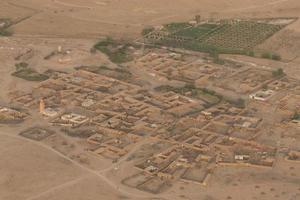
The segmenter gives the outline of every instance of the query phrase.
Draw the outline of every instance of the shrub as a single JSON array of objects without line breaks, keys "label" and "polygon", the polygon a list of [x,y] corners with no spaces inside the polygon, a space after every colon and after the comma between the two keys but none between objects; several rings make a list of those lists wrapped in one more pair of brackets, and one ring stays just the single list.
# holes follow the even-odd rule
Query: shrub
[{"label": "shrub", "polygon": [[272,59],[272,54],[268,52],[264,52],[261,56],[263,58],[268,59]]},{"label": "shrub", "polygon": [[300,114],[296,111],[293,116],[292,119],[293,120],[300,120]]},{"label": "shrub", "polygon": [[29,68],[24,68],[26,69],[22,69],[13,73],[12,74],[12,75],[25,80],[32,81],[43,81],[48,79],[49,77],[47,75],[43,74],[41,74],[37,72],[33,69]]},{"label": "shrub", "polygon": [[10,31],[6,30],[0,30],[0,36],[10,36],[14,34]]},{"label": "shrub", "polygon": [[282,68],[280,68],[278,69],[273,71],[272,73],[273,77],[280,77],[284,75],[285,75],[285,74]]},{"label": "shrub", "polygon": [[15,64],[16,70],[17,71],[23,70],[24,69],[28,67],[28,63],[22,62]]},{"label": "shrub", "polygon": [[262,58],[276,60],[278,61],[281,60],[281,56],[279,54],[267,52],[264,52],[261,56]]},{"label": "shrub", "polygon": [[28,67],[28,63],[23,62],[15,64],[16,70],[12,75],[16,77],[21,78],[25,80],[32,81],[43,81],[48,79],[50,77],[46,75],[38,73],[37,71]]},{"label": "shrub", "polygon": [[254,51],[250,51],[246,52],[246,56],[247,55],[251,57],[254,57],[255,55]]},{"label": "shrub", "polygon": [[127,52],[127,47],[130,45],[126,43],[124,44],[123,44],[112,39],[108,37],[104,40],[99,42],[94,45],[94,48],[100,51],[108,56],[110,60],[111,61],[115,63],[121,63],[128,62],[132,60],[132,58]]},{"label": "shrub", "polygon": [[281,60],[281,56],[277,54],[273,54],[272,57],[273,60],[277,60],[277,61]]},{"label": "shrub", "polygon": [[155,30],[154,27],[147,27],[142,30],[142,34],[143,36],[147,35]]},{"label": "shrub", "polygon": [[190,24],[185,22],[175,22],[173,23],[172,23],[164,25],[164,26],[168,31],[172,32],[184,29],[185,28],[190,27]]}]

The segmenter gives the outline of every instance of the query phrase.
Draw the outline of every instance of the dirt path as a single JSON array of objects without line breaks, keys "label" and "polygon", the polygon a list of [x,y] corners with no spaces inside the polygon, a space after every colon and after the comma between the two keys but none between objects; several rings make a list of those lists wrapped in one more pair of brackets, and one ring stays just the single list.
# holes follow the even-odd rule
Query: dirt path
[{"label": "dirt path", "polygon": [[134,148],[128,153],[120,159],[115,163],[109,167],[101,170],[97,172],[102,173],[104,173],[116,168],[116,167],[120,166],[121,163],[127,160],[127,158],[128,158],[133,154],[142,146],[145,144],[149,143],[149,137],[145,137],[143,140],[136,144]]},{"label": "dirt path", "polygon": [[25,199],[26,200],[34,200],[46,195],[62,189],[69,186],[73,185],[84,179],[88,177],[89,176],[82,176],[84,177],[80,177],[76,179],[66,182],[51,188],[43,192],[29,198]]},{"label": "dirt path", "polygon": [[[1,132],[0,131],[0,135],[11,137],[28,142],[32,143],[50,151],[63,158],[69,161],[76,166],[94,176],[98,178],[99,178],[106,183],[111,187],[120,193],[128,196],[143,199],[150,198],[154,198],[158,196],[144,193],[143,195],[134,193],[133,192],[129,192],[119,187],[119,185],[118,185],[113,182],[108,178],[97,171],[89,169],[89,168],[82,165],[71,159],[60,152],[42,143],[38,142],[22,137],[18,135],[9,134]],[[56,186],[56,190],[54,187],[53,191],[54,191],[65,186],[62,185],[60,186]],[[46,191],[43,193],[47,194],[52,191]],[[74,179],[70,184],[72,184],[74,180],[76,182]],[[38,195],[40,196],[43,194],[41,193]],[[68,182],[64,184],[68,185]],[[38,197],[32,197],[33,199]],[[29,200],[31,200],[30,197]]]}]

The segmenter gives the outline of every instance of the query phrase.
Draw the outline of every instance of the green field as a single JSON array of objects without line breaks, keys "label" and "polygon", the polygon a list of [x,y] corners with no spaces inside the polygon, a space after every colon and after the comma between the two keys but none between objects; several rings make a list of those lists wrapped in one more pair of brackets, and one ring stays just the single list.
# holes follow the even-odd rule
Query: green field
[{"label": "green field", "polygon": [[213,24],[204,24],[199,26],[193,27],[192,27],[180,30],[177,33],[176,31],[176,35],[180,36],[193,38],[195,39],[199,39],[203,36],[204,36],[210,33],[220,26]]},{"label": "green field", "polygon": [[268,22],[268,20],[263,21],[247,20],[224,20],[217,22],[208,22],[195,25],[191,25],[187,23],[173,23],[165,25],[163,29],[158,31],[154,31],[146,36],[146,41],[159,45],[167,46],[205,52],[217,51],[221,53],[237,53],[244,54],[253,50],[258,45],[286,26],[284,25],[276,25]]},{"label": "green field", "polygon": [[191,25],[185,22],[181,22],[177,23],[172,23],[164,25],[164,29],[169,32],[174,32],[184,29],[191,27]]},{"label": "green field", "polygon": [[205,43],[223,48],[232,49],[243,50],[252,49],[256,46],[261,43],[268,38],[281,29],[281,26],[263,23],[259,23],[248,21],[242,21],[237,23],[229,25],[224,25],[219,29],[212,33],[205,41]]}]

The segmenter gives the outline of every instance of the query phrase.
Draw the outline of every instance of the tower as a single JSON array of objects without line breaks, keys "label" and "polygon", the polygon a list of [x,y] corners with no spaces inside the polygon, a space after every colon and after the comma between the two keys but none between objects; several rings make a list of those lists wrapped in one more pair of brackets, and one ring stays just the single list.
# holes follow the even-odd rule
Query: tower
[{"label": "tower", "polygon": [[58,46],[57,52],[60,53],[62,53],[62,46]]},{"label": "tower", "polygon": [[45,111],[45,103],[43,99],[40,99],[39,108],[40,113],[43,114]]},{"label": "tower", "polygon": [[200,15],[196,15],[195,18],[195,22],[196,20],[197,24],[201,23],[201,16]]}]

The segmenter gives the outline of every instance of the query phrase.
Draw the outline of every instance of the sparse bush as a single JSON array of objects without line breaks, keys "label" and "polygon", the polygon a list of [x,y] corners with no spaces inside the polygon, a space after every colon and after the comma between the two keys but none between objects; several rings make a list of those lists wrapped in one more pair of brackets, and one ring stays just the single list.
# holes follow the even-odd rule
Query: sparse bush
[{"label": "sparse bush", "polygon": [[296,111],[293,116],[292,119],[293,120],[300,120],[300,114]]},{"label": "sparse bush", "polygon": [[254,57],[255,55],[254,51],[247,51],[246,54],[247,55],[251,57]]},{"label": "sparse bush", "polygon": [[272,59],[272,54],[268,52],[263,52],[265,53],[262,53],[261,57],[267,59]]},{"label": "sparse bush", "polygon": [[281,56],[278,54],[273,54],[272,57],[273,60],[277,60],[277,61],[281,60]]},{"label": "sparse bush", "polygon": [[142,30],[142,34],[143,36],[147,35],[155,30],[154,27],[148,26],[150,27],[147,27]]},{"label": "sparse bush", "polygon": [[262,58],[276,60],[277,61],[281,60],[281,56],[279,54],[267,52],[264,52],[261,56]]},{"label": "sparse bush", "polygon": [[33,69],[28,67],[28,63],[22,62],[20,63],[15,64],[16,70],[12,75],[16,77],[21,78],[25,80],[32,81],[41,81],[46,80],[50,77],[46,75],[38,73],[37,71]]},{"label": "sparse bush", "polygon": [[189,25],[191,24],[184,22],[174,22],[176,23],[172,23],[164,25],[164,26],[168,31],[172,32],[184,29],[191,26]]},{"label": "sparse bush", "polygon": [[214,95],[216,95],[216,92],[212,90],[206,89],[208,88],[203,88],[202,91],[207,94]]},{"label": "sparse bush", "polygon": [[18,63],[15,64],[16,70],[17,71],[22,70],[28,67],[28,63],[22,62]]},{"label": "sparse bush", "polygon": [[99,42],[94,45],[94,48],[98,50],[107,55],[112,62],[117,63],[121,63],[128,62],[132,60],[132,57],[127,53],[127,49],[129,45],[128,43],[117,42],[111,38],[107,37],[106,39]]},{"label": "sparse bush", "polygon": [[49,77],[47,75],[41,74],[36,71],[33,69],[29,68],[25,68],[25,69],[20,70],[13,73],[12,74],[13,76],[24,79],[24,80],[33,81],[43,81],[48,79]]},{"label": "sparse bush", "polygon": [[13,32],[6,30],[0,30],[0,36],[6,36],[6,37],[14,35],[13,34]]},{"label": "sparse bush", "polygon": [[272,73],[273,77],[280,77],[285,75],[285,74],[282,68],[280,68],[278,69],[273,71]]}]

